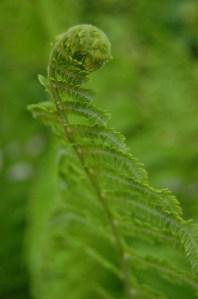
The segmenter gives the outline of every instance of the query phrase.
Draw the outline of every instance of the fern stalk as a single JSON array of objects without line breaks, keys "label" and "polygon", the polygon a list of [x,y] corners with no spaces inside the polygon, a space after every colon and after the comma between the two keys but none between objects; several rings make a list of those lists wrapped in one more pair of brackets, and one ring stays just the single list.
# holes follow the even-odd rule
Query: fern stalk
[{"label": "fern stalk", "polygon": [[[105,194],[101,192],[100,187],[97,181],[97,177],[93,168],[87,168],[84,159],[80,145],[77,146],[75,140],[71,127],[64,109],[63,104],[59,95],[59,88],[54,83],[54,79],[56,76],[56,65],[54,65],[54,57],[58,51],[59,54],[59,46],[61,52],[61,45],[65,39],[64,34],[52,50],[50,57],[48,72],[49,91],[50,95],[56,106],[59,121],[62,128],[64,132],[65,138],[72,146],[75,153],[95,193],[97,198],[102,206],[106,214],[115,241],[115,245],[118,253],[120,257],[120,262],[122,270],[123,276],[123,280],[125,287],[125,291],[128,299],[132,299],[133,292],[129,275],[128,260],[128,255],[124,248],[123,242],[119,232],[118,225],[112,214],[108,204],[108,200],[105,195]],[[93,70],[94,70],[107,62],[111,58],[110,53],[110,46],[108,41],[105,35],[93,26],[85,25],[81,27],[77,26],[73,29],[75,33],[75,31],[81,29],[81,33],[83,37],[83,30],[86,34],[89,30],[91,34],[95,32],[101,40],[98,42],[104,43],[107,48],[108,53],[102,53],[100,60],[99,65],[93,65]],[[78,76],[80,69],[77,69],[71,73],[73,77]],[[63,82],[68,84],[67,88],[73,87],[72,85],[70,86],[69,82]],[[88,76],[88,70],[83,74]],[[92,69],[92,65],[89,65],[89,68]],[[82,42],[90,42],[86,40]],[[78,82],[78,86],[79,86],[81,82]]]}]

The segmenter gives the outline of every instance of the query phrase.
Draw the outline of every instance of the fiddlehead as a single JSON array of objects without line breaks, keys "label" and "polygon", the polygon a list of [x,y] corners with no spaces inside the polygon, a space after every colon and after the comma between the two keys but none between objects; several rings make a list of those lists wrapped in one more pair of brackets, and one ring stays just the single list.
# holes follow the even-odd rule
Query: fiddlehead
[{"label": "fiddlehead", "polygon": [[[183,220],[179,203],[173,195],[166,190],[156,190],[148,185],[147,176],[143,167],[129,152],[125,144],[123,136],[107,126],[108,117],[104,112],[92,105],[92,93],[84,87],[90,73],[98,69],[111,59],[111,46],[105,34],[92,25],[81,25],[73,27],[63,34],[59,36],[51,52],[47,79],[41,78],[42,82],[50,94],[52,101],[30,106],[33,114],[51,125],[59,139],[63,150],[60,158],[59,173],[64,181],[70,182],[71,194],[72,199],[69,203],[69,221],[86,225],[88,235],[97,222],[96,232],[99,228],[102,235],[114,240],[113,247],[116,251],[119,261],[118,270],[107,261],[98,257],[97,249],[86,243],[77,232],[78,237],[74,239],[72,230],[70,240],[74,247],[82,247],[93,258],[97,259],[106,268],[113,270],[123,282],[125,293],[125,298],[165,298],[162,293],[156,294],[152,288],[144,289],[144,285],[139,282],[135,274],[138,271],[146,271],[149,266],[166,279],[184,283],[197,290],[196,279],[185,271],[178,271],[177,266],[173,267],[169,263],[162,261],[154,256],[142,256],[139,252],[140,248],[132,248],[133,240],[139,240],[146,243],[155,242],[172,245],[173,240],[183,246],[195,271],[198,267],[197,236],[196,227]],[[76,200],[79,195],[83,198],[83,202]],[[78,184],[79,186],[79,194],[75,194]],[[109,232],[104,226],[108,222]],[[103,298],[111,298],[106,294]],[[99,209],[101,214],[96,214]]]},{"label": "fiddlehead", "polygon": [[86,100],[90,98],[86,95],[86,91],[81,87],[86,81],[89,74],[93,71],[97,70],[110,60],[111,56],[111,45],[106,35],[95,27],[90,25],[79,25],[73,27],[63,34],[59,36],[54,46],[50,56],[48,71],[48,76],[51,87],[51,89],[57,89],[67,94],[76,96],[77,98]]}]

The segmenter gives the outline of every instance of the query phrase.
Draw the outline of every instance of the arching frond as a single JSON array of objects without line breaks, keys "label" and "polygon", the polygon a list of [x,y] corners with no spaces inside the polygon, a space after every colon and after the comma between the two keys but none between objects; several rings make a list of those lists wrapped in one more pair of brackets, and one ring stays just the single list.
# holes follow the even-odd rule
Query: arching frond
[{"label": "arching frond", "polygon": [[[84,298],[155,299],[153,298],[172,299],[164,286],[168,284],[189,288],[194,295],[197,291],[198,285],[196,274],[198,270],[198,229],[196,225],[183,219],[180,204],[174,195],[169,190],[159,190],[150,186],[145,169],[141,163],[130,154],[123,136],[108,126],[108,114],[92,105],[90,93],[84,86],[90,72],[97,69],[110,59],[110,45],[105,35],[96,28],[90,25],[74,26],[58,39],[51,53],[48,77],[47,81],[42,79],[41,83],[45,85],[53,101],[36,104],[29,106],[34,116],[39,118],[52,127],[55,131],[59,144],[58,165],[59,189],[61,197],[59,202],[55,202],[49,218],[46,232],[49,246],[46,248],[41,276],[49,287],[56,290],[56,279],[50,279],[45,276],[46,270],[51,276],[59,269],[64,275],[60,283],[63,290],[71,299]],[[116,291],[104,283],[106,275],[115,281],[119,287]],[[159,246],[170,251],[170,260],[158,251]],[[150,284],[150,278],[147,272],[151,273],[157,285]],[[68,279],[64,278],[66,264],[69,274]],[[72,290],[73,285],[78,286],[78,290]],[[60,299],[55,290],[56,296],[49,298]],[[149,251],[151,244],[155,250]],[[84,274],[86,282],[81,278]]]}]

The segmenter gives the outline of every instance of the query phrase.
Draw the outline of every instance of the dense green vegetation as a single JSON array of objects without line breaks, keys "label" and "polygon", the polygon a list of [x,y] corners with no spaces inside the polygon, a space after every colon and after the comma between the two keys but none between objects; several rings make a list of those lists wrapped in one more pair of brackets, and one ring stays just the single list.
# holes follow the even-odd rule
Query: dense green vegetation
[{"label": "dense green vegetation", "polygon": [[[2,244],[0,251],[0,298],[27,298],[32,294],[37,298],[95,298],[90,284],[89,295],[84,295],[81,286],[89,287],[89,279],[92,275],[109,293],[105,294],[101,287],[99,298],[109,298],[111,292],[121,299],[122,285],[113,272],[109,275],[109,264],[105,271],[80,255],[74,256],[66,255],[62,243],[64,239],[57,224],[49,228],[48,221],[55,204],[60,203],[57,215],[67,207],[63,204],[57,189],[57,164],[55,142],[50,132],[38,122],[32,119],[30,113],[26,109],[27,104],[43,101],[48,97],[36,79],[38,73],[45,74],[50,44],[55,35],[66,30],[72,25],[80,23],[90,23],[96,25],[107,33],[112,43],[113,60],[104,68],[93,74],[88,86],[96,92],[95,105],[112,113],[110,126],[123,133],[127,138],[127,144],[133,154],[143,162],[149,174],[149,183],[157,188],[167,187],[176,194],[182,205],[185,219],[193,218],[197,221],[198,206],[197,201],[197,169],[198,165],[197,144],[197,133],[198,123],[197,112],[198,42],[198,12],[197,1],[148,1],[144,0],[136,1],[69,1],[60,0],[24,1],[2,0],[0,4],[1,44],[0,54],[1,66],[0,78],[1,82],[1,113],[0,186],[1,203],[0,207]],[[196,298],[193,289],[184,283],[167,282],[165,277],[162,283],[149,266],[149,271],[133,269],[135,274],[141,282],[147,281],[151,289],[162,288],[168,298]],[[136,242],[130,248],[145,248],[145,253],[171,260],[181,268],[181,264],[189,270],[189,262],[181,263],[179,252],[177,258],[165,247],[159,248],[153,245],[148,248]],[[106,243],[97,238],[91,248],[98,248],[111,264],[116,265],[116,255]],[[66,280],[64,274],[58,271],[63,266],[67,273]],[[149,296],[159,298],[160,294],[156,293]],[[88,271],[89,275],[82,277],[83,271]],[[145,297],[149,295],[149,291],[144,290]],[[50,256],[55,252],[54,261]],[[43,269],[48,275],[43,277]],[[78,193],[78,187],[72,191]],[[73,198],[68,197],[68,204]]]}]

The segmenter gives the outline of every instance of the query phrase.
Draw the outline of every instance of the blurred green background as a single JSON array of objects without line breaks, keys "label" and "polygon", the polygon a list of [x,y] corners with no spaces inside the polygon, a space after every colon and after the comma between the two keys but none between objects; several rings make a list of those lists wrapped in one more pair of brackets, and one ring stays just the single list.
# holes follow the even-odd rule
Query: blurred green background
[{"label": "blurred green background", "polygon": [[[0,105],[0,231],[1,235],[0,258],[0,298],[5,299],[30,298],[30,281],[25,250],[26,231],[31,222],[31,213],[29,212],[31,205],[30,195],[35,181],[46,158],[51,153],[52,141],[50,131],[34,120],[26,108],[28,104],[45,100],[47,96],[37,81],[37,73],[45,74],[51,42],[57,34],[66,30],[73,25],[81,23],[92,23],[107,33],[112,43],[113,60],[103,69],[93,75],[89,84],[96,93],[97,105],[112,113],[111,125],[123,133],[127,138],[127,142],[133,154],[143,162],[149,174],[151,184],[157,187],[167,187],[178,196],[184,211],[184,217],[198,219],[198,96],[198,0],[168,0],[164,1],[150,0],[99,0],[0,0],[0,7]],[[46,171],[42,183],[48,187],[50,172]]]}]

